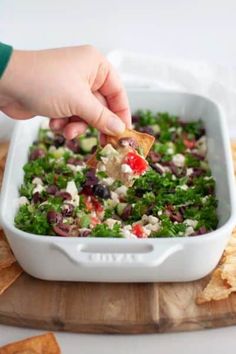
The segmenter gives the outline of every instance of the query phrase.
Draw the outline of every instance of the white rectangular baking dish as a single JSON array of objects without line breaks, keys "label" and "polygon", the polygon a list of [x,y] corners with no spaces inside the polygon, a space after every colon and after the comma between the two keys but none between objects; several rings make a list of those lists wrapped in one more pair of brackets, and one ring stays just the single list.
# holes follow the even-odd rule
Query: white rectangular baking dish
[{"label": "white rectangular baking dish", "polygon": [[18,261],[26,272],[41,279],[70,281],[142,282],[191,281],[201,278],[212,271],[219,261],[233,228],[236,223],[235,186],[229,139],[223,114],[218,106],[213,102],[203,97],[185,93],[164,92],[149,90],[132,90],[128,92],[132,111],[139,109],[149,109],[153,111],[165,111],[177,115],[186,120],[203,119],[206,128],[208,139],[208,157],[212,171],[217,183],[216,193],[219,201],[218,212],[220,222],[217,230],[205,235],[193,237],[153,239],[119,239],[87,238],[67,238],[32,235],[16,229],[14,225],[14,219],[17,209],[18,189],[23,179],[23,172],[22,168],[27,159],[29,146],[36,138],[39,126],[43,118],[38,117],[28,121],[18,123],[13,134],[6,166],[1,198],[0,211],[1,222],[7,237]]}]

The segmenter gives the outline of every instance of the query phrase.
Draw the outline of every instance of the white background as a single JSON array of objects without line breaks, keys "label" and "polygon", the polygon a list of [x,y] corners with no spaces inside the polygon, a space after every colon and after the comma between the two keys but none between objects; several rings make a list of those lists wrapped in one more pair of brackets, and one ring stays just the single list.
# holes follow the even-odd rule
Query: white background
[{"label": "white background", "polygon": [[[105,52],[118,48],[148,54],[154,54],[159,57],[180,58],[191,60],[198,60],[230,67],[235,67],[236,50],[236,1],[224,0],[197,0],[193,1],[185,0],[122,0],[118,1],[106,0],[95,1],[91,0],[82,1],[78,0],[42,0],[38,1],[28,0],[1,0],[0,5],[0,40],[22,49],[53,47],[89,43],[96,46]],[[62,333],[56,334],[64,354],[120,353],[124,354],[157,353],[165,354],[170,353],[178,354],[184,351],[189,354],[213,352],[215,354],[228,353],[235,350],[235,341],[236,327],[188,333],[134,336],[92,335],[86,335]],[[0,345],[19,339],[43,332],[33,330],[10,327],[0,325]],[[4,122],[0,116],[1,122],[0,137]]]},{"label": "white background", "polygon": [[169,57],[182,57],[195,60],[203,60],[220,63],[235,65],[236,51],[236,2],[232,0],[198,0],[194,1],[184,0],[121,0],[117,1],[111,0],[42,0],[38,1],[28,0],[2,0],[0,7],[0,32],[1,41],[5,41],[21,48],[43,48],[52,46],[73,45],[88,43],[92,44],[104,50],[119,48]]}]

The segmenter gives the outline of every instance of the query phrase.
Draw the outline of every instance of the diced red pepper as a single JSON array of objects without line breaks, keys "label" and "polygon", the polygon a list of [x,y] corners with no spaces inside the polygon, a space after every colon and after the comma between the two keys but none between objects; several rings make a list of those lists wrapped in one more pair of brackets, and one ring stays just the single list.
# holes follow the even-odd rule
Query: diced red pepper
[{"label": "diced red pepper", "polygon": [[90,211],[94,210],[94,209],[91,197],[89,197],[85,196],[84,201],[85,205],[87,210]]},{"label": "diced red pepper", "polygon": [[145,237],[143,226],[140,224],[136,224],[134,225],[133,225],[132,229],[132,233],[136,235],[139,238]]},{"label": "diced red pepper", "polygon": [[196,142],[195,140],[183,139],[183,142],[186,147],[187,148],[192,149],[196,147]]},{"label": "diced red pepper", "polygon": [[95,197],[91,196],[84,196],[85,198],[85,205],[87,210],[90,211],[102,212],[104,209],[102,205]]},{"label": "diced red pepper", "polygon": [[94,208],[95,211],[98,212],[102,212],[104,209],[101,203],[94,197],[92,197],[92,201]]},{"label": "diced red pepper", "polygon": [[138,155],[134,152],[129,152],[125,157],[123,163],[129,165],[130,167],[134,172],[134,173],[139,175],[143,173],[147,170],[148,166],[148,165],[147,161],[140,156]]},{"label": "diced red pepper", "polygon": [[92,226],[96,226],[96,225],[101,223],[101,222],[98,217],[93,216],[92,218],[91,216],[91,224]]}]

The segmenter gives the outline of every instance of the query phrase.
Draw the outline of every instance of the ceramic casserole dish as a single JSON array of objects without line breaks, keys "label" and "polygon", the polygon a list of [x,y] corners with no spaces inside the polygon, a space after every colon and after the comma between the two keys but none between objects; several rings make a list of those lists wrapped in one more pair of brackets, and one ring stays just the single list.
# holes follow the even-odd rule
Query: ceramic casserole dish
[{"label": "ceramic casserole dish", "polygon": [[236,222],[235,193],[235,184],[227,126],[222,112],[217,104],[203,97],[185,93],[163,92],[151,90],[132,90],[128,91],[132,111],[143,109],[148,109],[155,112],[161,112],[165,111],[179,116],[184,120],[189,121],[201,118],[205,124],[208,146],[208,157],[211,170],[216,182],[216,194],[219,202],[218,207],[219,224],[217,230],[202,236],[149,239],[77,238],[63,238],[55,236],[38,236],[21,231],[14,226],[14,218],[17,210],[18,190],[23,180],[23,166],[27,160],[29,147],[36,138],[39,127],[44,118],[39,117],[28,121],[18,123],[13,133],[8,156],[2,189],[0,211],[1,223],[13,251],[18,261],[25,271],[35,277],[48,280],[114,282],[164,282],[191,281],[203,277],[213,270],[220,258]]}]

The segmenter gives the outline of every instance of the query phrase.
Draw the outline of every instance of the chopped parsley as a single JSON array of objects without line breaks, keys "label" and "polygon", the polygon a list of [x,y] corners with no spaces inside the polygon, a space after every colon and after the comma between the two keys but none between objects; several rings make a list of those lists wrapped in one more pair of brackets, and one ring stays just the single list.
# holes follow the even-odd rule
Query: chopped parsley
[{"label": "chopped parsley", "polygon": [[[29,150],[29,159],[24,168],[24,180],[19,189],[21,200],[15,219],[15,226],[27,232],[39,235],[60,235],[60,226],[63,230],[63,223],[73,231],[73,236],[94,237],[111,237],[118,238],[131,236],[156,238],[163,237],[185,237],[187,232],[189,236],[201,234],[202,230],[208,232],[216,229],[218,224],[217,207],[217,200],[215,194],[215,182],[208,164],[205,143],[205,130],[201,120],[186,122],[175,116],[165,112],[159,113],[154,113],[150,111],[139,111],[134,118],[134,128],[139,131],[153,134],[156,139],[151,152],[147,158],[150,166],[146,173],[137,178],[132,187],[124,189],[121,181],[109,179],[105,172],[86,168],[86,161],[91,155],[98,144],[98,134],[95,128],[89,128],[85,134],[71,141],[66,141],[61,135],[53,133],[50,129],[40,128],[36,141],[32,145]],[[101,148],[97,148],[96,153],[97,159],[100,159]]]}]

